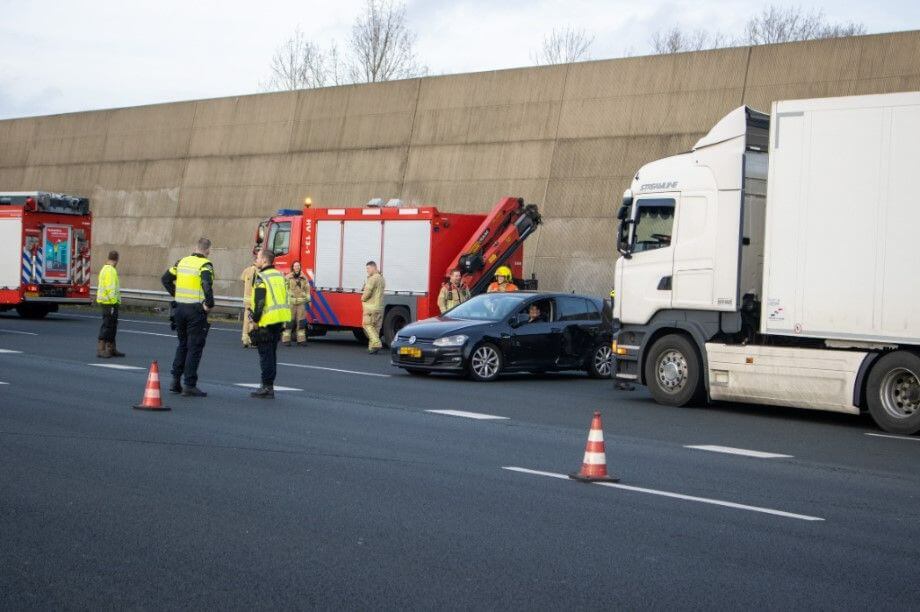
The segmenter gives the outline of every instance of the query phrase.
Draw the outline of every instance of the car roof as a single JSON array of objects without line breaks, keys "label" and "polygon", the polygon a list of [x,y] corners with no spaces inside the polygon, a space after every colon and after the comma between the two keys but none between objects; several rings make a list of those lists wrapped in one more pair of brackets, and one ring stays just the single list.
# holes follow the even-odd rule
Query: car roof
[{"label": "car roof", "polygon": [[596,296],[583,294],[559,292],[549,292],[530,290],[518,290],[520,291],[504,292],[505,293],[497,292],[493,293],[493,295],[503,295],[508,296],[519,295],[536,296],[544,298],[565,297],[573,297],[587,299],[596,301],[599,300],[603,301],[603,298]]}]

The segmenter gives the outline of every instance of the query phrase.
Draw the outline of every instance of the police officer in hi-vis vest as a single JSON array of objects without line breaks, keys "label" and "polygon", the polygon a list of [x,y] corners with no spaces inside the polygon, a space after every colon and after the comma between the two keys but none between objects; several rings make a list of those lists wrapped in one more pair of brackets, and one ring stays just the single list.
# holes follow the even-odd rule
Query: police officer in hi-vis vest
[{"label": "police officer in hi-vis vest", "polygon": [[285,325],[291,321],[291,309],[288,301],[287,282],[284,275],[274,267],[275,254],[271,251],[260,251],[256,261],[259,268],[253,286],[253,291],[250,306],[253,325],[250,335],[259,352],[261,375],[261,387],[250,395],[255,398],[264,399],[274,399],[274,384],[277,366],[277,348]]},{"label": "police officer in hi-vis vest", "polygon": [[171,372],[173,379],[168,391],[192,397],[204,397],[208,395],[197,387],[198,376],[197,371],[210,326],[207,313],[214,307],[213,287],[214,277],[214,268],[208,257],[212,242],[206,238],[200,238],[195,253],[181,259],[162,276],[161,283],[174,298],[175,303],[174,322],[178,338],[178,344]]}]

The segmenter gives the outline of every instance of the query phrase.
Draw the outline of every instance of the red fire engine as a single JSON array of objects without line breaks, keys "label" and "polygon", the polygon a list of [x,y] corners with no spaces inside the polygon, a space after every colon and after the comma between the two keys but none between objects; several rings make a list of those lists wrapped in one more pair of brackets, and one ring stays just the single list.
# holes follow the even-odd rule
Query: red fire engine
[{"label": "red fire engine", "polygon": [[328,330],[352,330],[359,340],[364,339],[361,327],[362,311],[360,297],[366,277],[365,263],[372,260],[377,262],[386,282],[383,338],[388,344],[400,328],[410,322],[440,314],[436,298],[450,270],[456,267],[463,271],[465,284],[476,294],[484,291],[499,266],[509,265],[519,287],[536,289],[536,280],[522,280],[523,241],[535,231],[541,220],[537,207],[518,198],[508,197],[499,201],[488,215],[442,213],[432,206],[405,207],[397,200],[376,200],[361,208],[313,208],[308,199],[303,210],[280,210],[276,215],[260,224],[255,242],[276,252],[275,266],[286,273],[294,261],[299,261],[310,283],[312,300],[308,309],[313,334],[322,335]]},{"label": "red fire engine", "polygon": [[92,218],[87,198],[37,191],[32,192],[0,193],[0,310],[16,309],[21,316],[28,318],[40,318],[57,310],[59,304],[90,304],[90,254]]}]

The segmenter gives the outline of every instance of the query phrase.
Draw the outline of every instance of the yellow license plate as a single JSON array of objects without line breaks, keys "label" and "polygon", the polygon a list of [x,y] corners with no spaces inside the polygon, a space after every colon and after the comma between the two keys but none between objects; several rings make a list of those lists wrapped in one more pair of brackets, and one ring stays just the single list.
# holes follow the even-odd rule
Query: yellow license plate
[{"label": "yellow license plate", "polygon": [[403,356],[407,356],[415,358],[422,358],[422,352],[421,348],[404,346],[399,348],[399,354]]}]

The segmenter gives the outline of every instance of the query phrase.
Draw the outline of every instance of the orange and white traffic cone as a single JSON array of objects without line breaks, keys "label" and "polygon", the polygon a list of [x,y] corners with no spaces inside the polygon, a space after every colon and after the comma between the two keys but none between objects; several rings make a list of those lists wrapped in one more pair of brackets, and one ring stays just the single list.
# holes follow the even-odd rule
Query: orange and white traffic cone
[{"label": "orange and white traffic cone", "polygon": [[570,474],[570,478],[585,482],[618,482],[619,479],[609,474],[607,470],[604,438],[600,411],[595,411],[588,436],[581,470],[576,474]]},{"label": "orange and white traffic cone", "polygon": [[155,359],[151,364],[146,384],[145,390],[141,404],[132,406],[135,409],[141,410],[162,411],[167,411],[171,409],[163,405],[161,398],[159,379],[158,363]]}]

